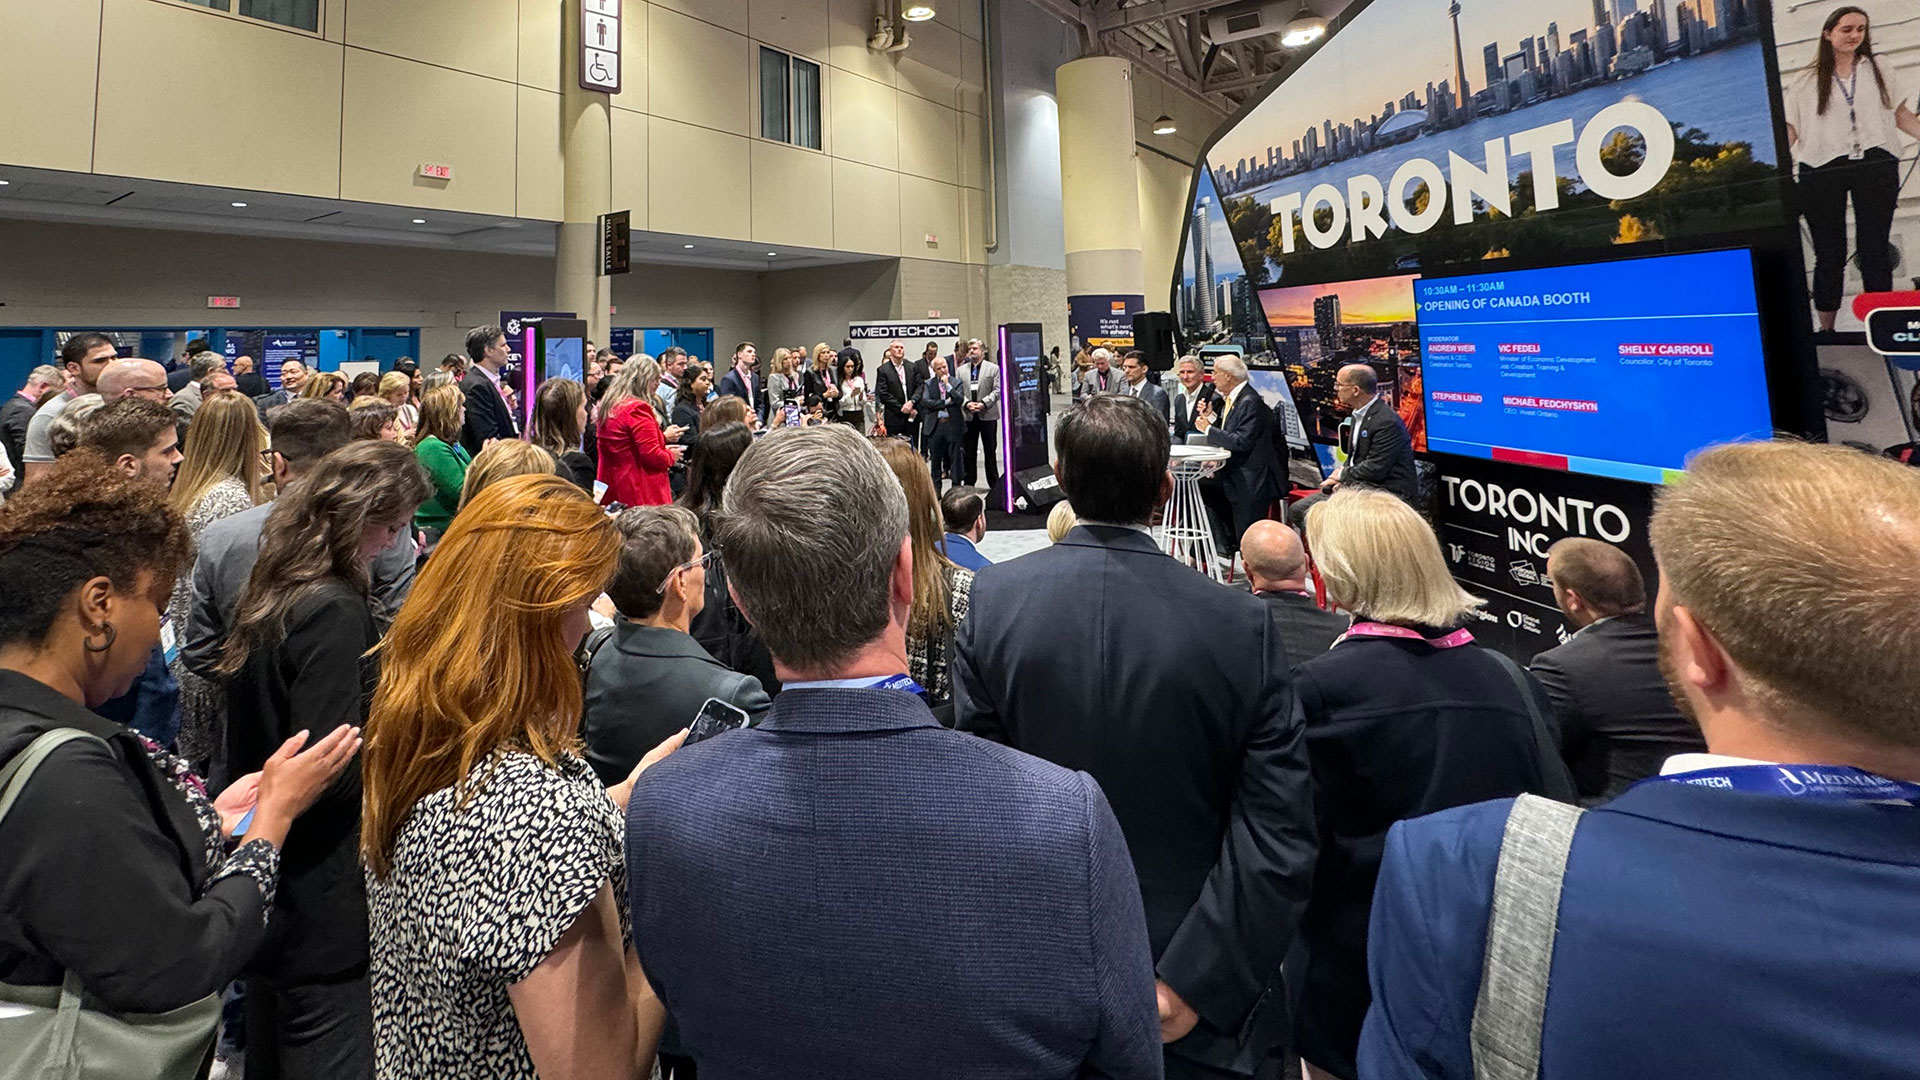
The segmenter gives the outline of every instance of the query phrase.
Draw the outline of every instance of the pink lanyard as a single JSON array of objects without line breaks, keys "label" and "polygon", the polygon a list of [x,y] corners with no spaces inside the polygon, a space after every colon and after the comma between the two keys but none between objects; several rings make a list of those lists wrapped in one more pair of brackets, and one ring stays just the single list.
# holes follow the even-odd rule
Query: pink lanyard
[{"label": "pink lanyard", "polygon": [[1409,628],[1376,622],[1357,622],[1344,634],[1334,642],[1336,646],[1350,638],[1359,637],[1392,638],[1422,642],[1436,649],[1449,649],[1473,643],[1474,638],[1467,629],[1461,628],[1438,638],[1428,638]]}]

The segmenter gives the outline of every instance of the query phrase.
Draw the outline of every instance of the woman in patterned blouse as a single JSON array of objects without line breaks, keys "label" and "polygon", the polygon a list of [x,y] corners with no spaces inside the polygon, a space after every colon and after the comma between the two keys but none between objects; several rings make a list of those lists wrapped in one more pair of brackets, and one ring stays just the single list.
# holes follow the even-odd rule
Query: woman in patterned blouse
[{"label": "woman in patterned blouse", "polygon": [[[0,513],[0,771],[45,733],[72,734],[40,761],[0,820],[0,970],[13,987],[56,987],[72,976],[94,1006],[122,1013],[159,1013],[197,1005],[204,1013],[206,1045],[211,1048],[220,992],[261,945],[278,878],[279,852],[291,824],[332,783],[359,747],[358,730],[343,726],[301,753],[302,738],[288,741],[260,772],[239,779],[213,800],[185,763],[87,709],[126,691],[155,647],[170,588],[191,555],[187,529],[158,486],[127,478],[91,453],[66,454]],[[248,811],[253,814],[243,843],[233,834]],[[0,1040],[0,1072],[10,1063]]]},{"label": "woman in patterned blouse", "polygon": [[624,882],[623,811],[638,773],[677,746],[683,731],[648,755],[626,781],[607,790],[577,752],[583,690],[572,654],[589,627],[588,612],[616,567],[621,538],[604,513],[570,480],[528,474],[493,483],[462,508],[424,568],[381,649],[381,675],[368,726],[362,844],[367,873],[377,1074],[384,1080],[646,1076],[665,1015],[640,970],[630,940]]}]

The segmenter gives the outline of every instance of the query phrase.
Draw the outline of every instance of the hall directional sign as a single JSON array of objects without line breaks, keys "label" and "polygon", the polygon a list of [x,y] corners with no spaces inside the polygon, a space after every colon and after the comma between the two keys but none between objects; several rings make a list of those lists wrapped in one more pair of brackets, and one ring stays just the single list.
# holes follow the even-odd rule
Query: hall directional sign
[{"label": "hall directional sign", "polygon": [[581,28],[579,60],[579,85],[584,89],[614,94],[621,92],[621,0],[580,0]]}]

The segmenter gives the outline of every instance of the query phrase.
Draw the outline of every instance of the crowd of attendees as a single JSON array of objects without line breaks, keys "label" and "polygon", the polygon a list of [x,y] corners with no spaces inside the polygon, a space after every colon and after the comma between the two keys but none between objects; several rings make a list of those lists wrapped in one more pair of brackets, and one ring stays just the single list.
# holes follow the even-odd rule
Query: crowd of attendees
[{"label": "crowd of attendees", "polygon": [[[76,334],[0,416],[21,438],[20,482],[0,511],[0,1007],[0,1027],[79,1006],[98,1021],[64,1037],[143,1048],[155,1076],[327,1077],[1286,1076],[1297,1058],[1309,1077],[1907,1075],[1919,1057],[1919,733],[1909,631],[1920,594],[1920,476],[1851,449],[1776,442],[1710,448],[1659,498],[1652,525],[1658,594],[1620,548],[1576,537],[1550,553],[1554,597],[1578,632],[1525,667],[1473,639],[1478,599],[1455,584],[1431,527],[1400,493],[1353,479],[1287,522],[1263,517],[1236,531],[1248,587],[1221,585],[1164,554],[1150,527],[1171,492],[1169,399],[1144,392],[1132,358],[1057,420],[1051,546],[996,564],[981,555],[986,501],[957,477],[981,389],[978,342],[912,362],[893,343],[869,383],[854,350],[778,348],[764,379],[747,344],[720,379],[691,357],[594,354],[583,379],[534,387],[524,432],[499,329],[482,326],[439,368],[356,377],[284,366],[279,389],[196,350],[182,385],[98,335]],[[13,1039],[0,1073],[39,1050]]]}]

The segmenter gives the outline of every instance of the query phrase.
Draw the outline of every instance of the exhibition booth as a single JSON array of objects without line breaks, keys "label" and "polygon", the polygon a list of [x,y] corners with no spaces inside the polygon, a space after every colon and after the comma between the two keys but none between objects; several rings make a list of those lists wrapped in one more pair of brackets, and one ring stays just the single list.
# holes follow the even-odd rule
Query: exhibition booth
[{"label": "exhibition booth", "polygon": [[[1874,352],[1863,333],[1867,310],[1916,304],[1911,266],[1894,275],[1902,244],[1920,258],[1920,194],[1912,184],[1912,66],[1920,68],[1920,20],[1885,12],[1850,79],[1819,95],[1818,45],[1841,5],[1772,5],[1762,0],[1372,0],[1349,7],[1320,46],[1298,57],[1210,139],[1192,186],[1190,222],[1169,305],[1189,341],[1230,345],[1246,354],[1255,386],[1286,423],[1295,485],[1314,486],[1340,460],[1343,416],[1331,391],[1339,367],[1367,362],[1413,438],[1422,474],[1421,499],[1459,581],[1487,600],[1476,635],[1525,658],[1571,633],[1554,603],[1544,555],[1563,536],[1590,536],[1621,546],[1654,578],[1646,527],[1658,489],[1680,476],[1691,453],[1715,443],[1780,435],[1849,442],[1875,453],[1920,440],[1914,357]],[[1819,147],[1853,139],[1829,168],[1880,179],[1852,186],[1852,218],[1833,206]],[[1898,169],[1894,197],[1878,181]]]}]

